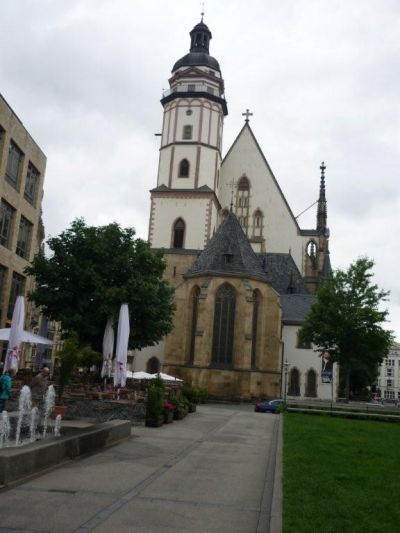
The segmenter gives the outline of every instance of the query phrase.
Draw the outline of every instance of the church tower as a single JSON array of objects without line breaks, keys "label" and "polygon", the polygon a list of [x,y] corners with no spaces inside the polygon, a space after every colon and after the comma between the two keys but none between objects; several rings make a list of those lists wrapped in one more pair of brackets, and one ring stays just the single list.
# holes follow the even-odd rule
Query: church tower
[{"label": "church tower", "polygon": [[224,85],[218,61],[208,53],[212,34],[203,19],[190,32],[190,51],[174,64],[169,82],[171,88],[164,92],[161,102],[164,110],[157,182],[157,187],[151,191],[151,207],[149,233],[149,242],[153,248],[196,250],[203,249],[211,237],[217,224],[220,206],[216,193],[218,189],[221,160],[223,121],[228,112],[224,94]]}]

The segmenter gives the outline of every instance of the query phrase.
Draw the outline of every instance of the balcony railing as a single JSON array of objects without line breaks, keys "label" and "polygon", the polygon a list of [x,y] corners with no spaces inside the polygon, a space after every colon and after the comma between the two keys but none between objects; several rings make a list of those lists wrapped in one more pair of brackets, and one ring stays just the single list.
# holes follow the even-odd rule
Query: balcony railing
[{"label": "balcony railing", "polygon": [[220,98],[225,98],[224,95],[219,93],[219,89],[211,86],[207,84],[182,84],[174,87],[170,89],[163,91],[162,96],[164,98],[171,95],[175,93],[194,92],[203,92],[211,94]]}]

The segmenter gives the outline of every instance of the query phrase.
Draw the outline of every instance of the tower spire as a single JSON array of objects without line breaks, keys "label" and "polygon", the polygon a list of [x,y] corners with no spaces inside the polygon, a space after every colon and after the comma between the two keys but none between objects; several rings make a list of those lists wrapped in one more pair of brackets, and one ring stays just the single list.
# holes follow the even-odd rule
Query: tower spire
[{"label": "tower spire", "polygon": [[326,230],[327,226],[327,205],[325,193],[325,173],[326,167],[324,162],[322,162],[320,168],[321,171],[320,186],[317,215],[317,230],[322,231]]}]

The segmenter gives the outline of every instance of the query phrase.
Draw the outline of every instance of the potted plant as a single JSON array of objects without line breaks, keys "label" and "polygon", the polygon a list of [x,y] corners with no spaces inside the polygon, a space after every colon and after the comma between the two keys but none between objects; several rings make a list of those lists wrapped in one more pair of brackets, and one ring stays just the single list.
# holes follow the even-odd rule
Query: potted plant
[{"label": "potted plant", "polygon": [[172,423],[174,419],[174,412],[176,408],[174,404],[167,400],[163,402],[164,422],[165,424]]},{"label": "potted plant", "polygon": [[150,385],[147,391],[146,404],[146,408],[145,425],[148,427],[160,427],[164,422],[163,395],[164,397],[164,387],[163,383],[160,384],[156,378]]},{"label": "potted plant", "polygon": [[182,398],[174,397],[170,400],[175,406],[174,415],[174,419],[176,420],[180,420],[184,418],[187,415],[188,411],[187,405],[186,405],[184,400]]},{"label": "potted plant", "polygon": [[192,387],[188,385],[187,385],[183,388],[182,392],[184,397],[188,403],[188,412],[192,413],[196,412],[197,406],[198,402],[199,404],[200,396],[199,389],[195,388],[197,387]]}]

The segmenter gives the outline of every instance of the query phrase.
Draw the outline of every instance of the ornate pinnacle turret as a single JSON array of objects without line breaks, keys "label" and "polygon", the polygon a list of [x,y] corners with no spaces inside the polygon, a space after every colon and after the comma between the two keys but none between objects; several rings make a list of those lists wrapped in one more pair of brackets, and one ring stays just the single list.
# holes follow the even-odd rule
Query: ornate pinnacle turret
[{"label": "ornate pinnacle turret", "polygon": [[320,190],[319,194],[317,216],[317,230],[321,231],[325,231],[327,228],[327,204],[325,194],[325,171],[326,167],[323,161],[320,167],[321,171],[320,186]]}]

